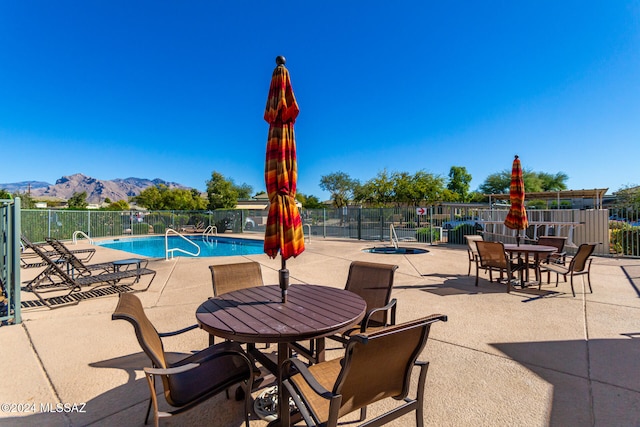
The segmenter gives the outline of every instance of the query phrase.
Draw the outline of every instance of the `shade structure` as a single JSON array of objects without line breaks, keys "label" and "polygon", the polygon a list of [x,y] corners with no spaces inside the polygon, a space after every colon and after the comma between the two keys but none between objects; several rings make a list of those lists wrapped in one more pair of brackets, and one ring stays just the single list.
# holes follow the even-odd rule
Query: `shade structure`
[{"label": "shade structure", "polygon": [[[504,222],[505,226],[511,229],[518,230],[525,230],[528,226],[528,220],[524,204],[525,198],[525,191],[521,163],[517,155],[516,155],[513,162],[512,168],[510,188],[510,201],[511,205]],[[518,233],[516,237],[516,241],[519,246],[520,234]]]},{"label": "shade structure", "polygon": [[289,73],[284,65],[285,59],[279,56],[276,60],[277,65],[273,72],[264,117],[269,124],[265,170],[265,181],[270,204],[264,243],[264,252],[273,259],[280,253],[282,264],[280,272],[280,285],[282,289],[283,301],[286,301],[286,291],[288,287],[288,272],[286,268],[286,260],[295,257],[304,251],[304,238],[301,218],[295,200],[297,181],[297,163],[294,124],[299,112],[299,108],[292,88]]}]

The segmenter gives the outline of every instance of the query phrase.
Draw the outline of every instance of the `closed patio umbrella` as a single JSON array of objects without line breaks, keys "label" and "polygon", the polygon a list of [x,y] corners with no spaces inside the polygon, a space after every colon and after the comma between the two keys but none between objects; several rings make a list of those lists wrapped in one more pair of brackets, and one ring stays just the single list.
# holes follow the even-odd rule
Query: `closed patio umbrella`
[{"label": "closed patio umbrella", "polygon": [[526,230],[528,226],[528,220],[524,204],[525,198],[525,191],[521,163],[518,156],[516,154],[512,166],[510,189],[510,201],[511,205],[504,222],[505,226],[511,229],[518,230],[516,237],[516,242],[519,247],[520,235],[519,230]]},{"label": "closed patio umbrella", "polygon": [[286,267],[286,260],[291,257],[295,257],[304,251],[304,238],[301,219],[295,199],[297,180],[297,165],[294,123],[300,111],[293,92],[288,71],[285,67],[285,58],[279,55],[276,59],[277,66],[273,72],[264,117],[269,124],[265,171],[265,181],[270,203],[264,243],[264,251],[270,258],[275,258],[279,251],[281,258],[281,267],[279,276],[280,286],[282,290],[282,301],[286,302],[287,290],[289,283],[289,273]]}]

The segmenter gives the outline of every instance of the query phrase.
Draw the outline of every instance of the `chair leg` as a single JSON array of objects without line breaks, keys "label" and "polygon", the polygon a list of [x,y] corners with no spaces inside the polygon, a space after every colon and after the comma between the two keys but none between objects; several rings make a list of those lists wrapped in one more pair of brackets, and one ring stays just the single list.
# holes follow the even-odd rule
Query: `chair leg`
[{"label": "chair leg", "polygon": [[362,407],[360,411],[360,417],[359,421],[361,422],[365,420],[366,418],[367,407],[365,406],[366,407]]},{"label": "chair leg", "polygon": [[571,274],[571,276],[570,280],[571,286],[573,297],[575,297],[576,296],[574,288],[573,278],[573,274]]},{"label": "chair leg", "polygon": [[476,288],[478,286],[479,274],[479,266],[480,265],[476,264],[476,275],[475,284]]},{"label": "chair leg", "polygon": [[[157,396],[155,392],[155,384],[153,374],[146,374],[148,386],[149,386],[151,397],[149,402],[153,404],[154,414],[154,423],[155,427],[159,427],[159,420],[158,407]],[[149,410],[145,418],[145,426],[148,422]],[[148,409],[151,409],[151,405],[149,405]]]},{"label": "chair leg", "polygon": [[590,273],[588,270],[587,275],[587,282],[589,287],[590,293],[593,293],[590,280]]}]

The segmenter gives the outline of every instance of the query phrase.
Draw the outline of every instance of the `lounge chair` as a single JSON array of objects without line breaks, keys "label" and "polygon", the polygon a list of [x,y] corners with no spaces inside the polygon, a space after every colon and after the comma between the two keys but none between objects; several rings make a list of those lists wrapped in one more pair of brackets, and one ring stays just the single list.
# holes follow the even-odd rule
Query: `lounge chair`
[{"label": "lounge chair", "polygon": [[[22,253],[21,251],[21,266],[25,268],[44,267],[46,264],[35,251],[31,250],[33,246],[38,246],[48,257],[57,257],[57,252],[52,248],[47,248],[48,244],[37,244],[33,243],[23,235],[21,238]],[[96,250],[93,248],[89,248],[85,249],[80,249],[68,250],[83,262],[88,262],[93,256]]]},{"label": "lounge chair", "polygon": [[34,293],[42,303],[50,308],[56,308],[64,305],[77,304],[79,300],[75,299],[58,304],[53,304],[40,294],[51,292],[56,292],[58,297],[63,298],[73,293],[82,291],[82,287],[89,287],[110,286],[118,290],[124,284],[120,283],[123,279],[133,278],[135,282],[139,281],[142,276],[151,275],[150,281],[144,290],[148,289],[155,276],[156,271],[143,267],[133,269],[96,272],[98,274],[92,274],[74,277],[69,274],[55,261],[50,258],[38,247],[34,246],[32,249],[40,256],[47,265],[44,270],[25,286],[26,290]]},{"label": "lounge chair", "polygon": [[[52,247],[59,258],[67,264],[67,270],[71,273],[72,277],[77,276],[87,276],[92,275],[94,271],[110,272],[115,270],[113,262],[107,262],[92,264],[86,264],[80,259],[59,240],[51,238],[45,238],[46,242]],[[145,266],[147,261],[145,260]]]},{"label": "lounge chair", "polygon": [[[417,360],[426,344],[431,326],[434,322],[448,320],[446,315],[433,315],[424,318],[385,328],[372,333],[364,333],[353,335],[347,343],[344,357],[319,363],[308,367],[296,358],[289,358],[282,364],[284,401],[292,398],[307,426],[337,426],[339,418],[360,409],[360,422],[366,419],[366,406],[382,400],[391,398],[404,401],[401,406],[394,405],[391,410],[361,425],[362,426],[379,426],[414,411],[417,426],[422,427],[424,423],[423,407],[426,375],[429,363]],[[414,367],[419,369],[415,398],[408,397],[411,383],[411,374]]]},{"label": "lounge chair", "polygon": [[[253,372],[253,365],[238,343],[225,342],[192,354],[176,362],[172,363],[166,358],[161,338],[177,335],[198,328],[195,324],[178,331],[159,334],[146,315],[139,299],[134,294],[120,294],[118,305],[112,315],[112,320],[125,320],[131,323],[134,328],[139,344],[151,361],[151,367],[145,367],[144,371],[150,393],[150,397],[145,419],[146,424],[153,406],[155,426],[159,426],[159,419],[177,414],[192,408],[236,384],[240,384],[247,390],[252,390]],[[159,411],[155,384],[157,378],[161,379],[166,402],[176,409],[167,412]],[[251,393],[245,390],[245,425],[249,427],[249,414],[251,410]]]}]

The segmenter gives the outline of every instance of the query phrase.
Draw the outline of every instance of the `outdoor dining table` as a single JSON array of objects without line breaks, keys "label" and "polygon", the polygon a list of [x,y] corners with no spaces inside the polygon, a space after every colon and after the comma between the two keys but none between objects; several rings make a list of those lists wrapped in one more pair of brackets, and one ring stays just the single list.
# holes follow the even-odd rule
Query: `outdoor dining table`
[{"label": "outdoor dining table", "polygon": [[[364,317],[366,310],[366,302],[359,296],[343,289],[317,285],[296,284],[289,287],[287,302],[282,302],[280,285],[258,286],[226,293],[209,299],[200,305],[196,312],[197,321],[202,329],[213,335],[238,342],[249,343],[248,350],[258,361],[276,376],[278,388],[278,402],[282,402],[281,372],[280,367],[289,355],[289,344],[299,341],[317,340],[318,362],[324,359],[324,338],[358,323]],[[254,343],[277,343],[277,364],[257,349]],[[273,424],[289,425],[289,416],[288,405],[278,404],[278,418]]]},{"label": "outdoor dining table", "polygon": [[529,281],[529,255],[533,255],[534,263],[533,264],[536,276],[536,280],[540,280],[539,266],[541,261],[540,255],[547,255],[557,251],[557,248],[552,246],[532,244],[504,244],[505,251],[510,254],[518,254],[520,284],[524,287]]}]

